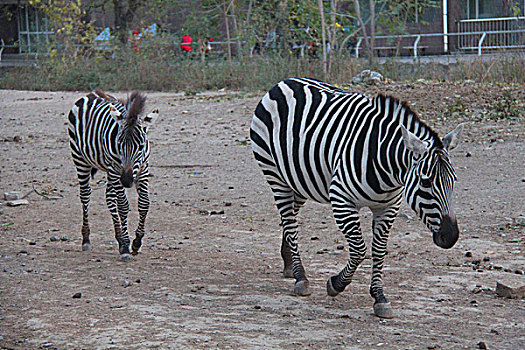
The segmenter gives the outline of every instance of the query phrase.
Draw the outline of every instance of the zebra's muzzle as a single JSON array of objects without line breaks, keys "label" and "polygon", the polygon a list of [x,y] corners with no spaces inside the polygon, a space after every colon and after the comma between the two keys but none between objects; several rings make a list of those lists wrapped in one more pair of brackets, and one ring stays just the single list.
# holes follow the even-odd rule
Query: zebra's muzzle
[{"label": "zebra's muzzle", "polygon": [[124,171],[121,175],[120,179],[122,184],[125,188],[130,188],[132,187],[134,182],[133,177],[133,171],[131,170],[129,171]]},{"label": "zebra's muzzle", "polygon": [[454,246],[457,241],[459,237],[459,231],[456,219],[449,216],[444,216],[442,219],[441,225],[438,231],[433,231],[433,240],[436,245],[444,249],[448,249]]}]

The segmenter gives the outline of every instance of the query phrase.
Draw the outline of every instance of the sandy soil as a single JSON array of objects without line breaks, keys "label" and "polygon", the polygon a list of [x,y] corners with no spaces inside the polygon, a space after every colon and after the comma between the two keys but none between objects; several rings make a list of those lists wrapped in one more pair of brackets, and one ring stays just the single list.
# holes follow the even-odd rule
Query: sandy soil
[{"label": "sandy soil", "polygon": [[[309,202],[301,213],[300,247],[314,293],[308,298],[291,296],[293,281],[281,277],[280,236],[279,219],[269,190],[251,154],[248,138],[252,111],[263,93],[210,92],[193,96],[171,93],[149,93],[149,110],[158,107],[162,113],[157,124],[149,131],[152,142],[151,208],[142,253],[129,262],[120,262],[110,217],[104,201],[103,174],[96,174],[91,204],[92,251],[81,252],[81,212],[76,175],[70,156],[66,131],[66,112],[83,93],[0,91],[0,192],[18,190],[25,194],[33,189],[58,199],[48,199],[33,192],[27,197],[30,205],[15,207],[0,206],[0,349],[125,349],[236,348],[459,349],[475,349],[481,341],[490,349],[525,349],[525,300],[505,299],[495,296],[496,280],[524,284],[525,248],[525,123],[523,86],[507,86],[419,82],[415,84],[389,84],[379,87],[352,86],[353,91],[383,91],[406,100],[442,135],[454,128],[459,121],[468,121],[464,141],[451,155],[457,170],[456,210],[461,232],[460,240],[453,249],[445,251],[433,245],[430,233],[405,205],[391,233],[385,271],[386,295],[391,299],[397,318],[382,321],[372,314],[372,298],[368,295],[371,261],[369,257],[359,268],[351,285],[337,299],[326,296],[325,280],[344,266],[347,258],[346,246],[332,219],[329,207]],[[518,118],[495,119],[494,112],[506,107],[516,107]],[[370,243],[371,212],[363,210],[363,230]],[[127,192],[132,203],[131,228],[137,224],[136,192]]]}]

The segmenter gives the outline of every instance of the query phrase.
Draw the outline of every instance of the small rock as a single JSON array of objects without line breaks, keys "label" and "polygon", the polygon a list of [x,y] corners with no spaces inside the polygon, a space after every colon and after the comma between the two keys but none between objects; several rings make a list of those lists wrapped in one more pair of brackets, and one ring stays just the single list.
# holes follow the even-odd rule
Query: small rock
[{"label": "small rock", "polygon": [[312,236],[311,239],[312,240],[318,240],[320,239],[316,236]]},{"label": "small rock", "polygon": [[44,348],[48,348],[54,346],[54,343],[48,342],[50,343],[46,343],[42,344],[43,349]]},{"label": "small rock", "polygon": [[479,260],[473,260],[472,263],[474,265],[480,265],[481,263],[481,261]]},{"label": "small rock", "polygon": [[20,199],[20,191],[10,191],[8,192],[4,192],[4,199],[7,201],[12,201]]},{"label": "small rock", "polygon": [[14,200],[8,201],[6,202],[7,206],[15,207],[17,206],[24,205],[28,205],[29,203],[29,201],[25,199],[17,199],[19,200]]},{"label": "small rock", "polygon": [[261,306],[260,305],[256,305],[255,304],[254,309],[259,310],[261,309]]},{"label": "small rock", "polygon": [[141,279],[139,278],[140,279],[136,279],[135,282],[137,283],[141,283]]},{"label": "small rock", "polygon": [[487,256],[483,258],[483,261],[486,262],[490,261],[490,257]]},{"label": "small rock", "polygon": [[482,289],[481,288],[476,286],[476,287],[472,289],[472,293],[474,294],[478,294],[482,292]]},{"label": "small rock", "polygon": [[51,236],[50,239],[50,241],[55,242],[59,239],[55,236]]},{"label": "small rock", "polygon": [[487,347],[485,343],[486,342],[480,341],[479,340],[478,345],[477,343],[479,349],[487,349]]},{"label": "small rock", "polygon": [[80,292],[75,293],[72,297],[72,298],[77,299],[81,298],[82,297],[82,293]]},{"label": "small rock", "polygon": [[344,245],[340,244],[341,245],[337,245],[336,249],[339,250],[344,250]]},{"label": "small rock", "polygon": [[125,288],[131,286],[131,283],[129,281],[125,280],[122,282],[122,286]]},{"label": "small rock", "polygon": [[505,282],[501,282],[497,281],[496,288],[496,294],[501,297],[517,299],[522,298],[525,296],[525,285],[519,285],[518,287],[517,283]]},{"label": "small rock", "polygon": [[99,302],[103,302],[104,300],[104,298],[103,297],[99,297],[98,300]]},{"label": "small rock", "polygon": [[473,155],[469,152],[467,152],[465,156],[467,157],[471,157]]},{"label": "small rock", "polygon": [[515,274],[524,275],[524,271],[519,269],[516,269],[514,272]]},{"label": "small rock", "polygon": [[468,251],[465,253],[465,257],[472,257],[472,252]]},{"label": "small rock", "polygon": [[62,241],[69,241],[70,240],[68,236],[64,236],[59,239]]},{"label": "small rock", "polygon": [[29,241],[29,245],[36,245],[36,241]]}]

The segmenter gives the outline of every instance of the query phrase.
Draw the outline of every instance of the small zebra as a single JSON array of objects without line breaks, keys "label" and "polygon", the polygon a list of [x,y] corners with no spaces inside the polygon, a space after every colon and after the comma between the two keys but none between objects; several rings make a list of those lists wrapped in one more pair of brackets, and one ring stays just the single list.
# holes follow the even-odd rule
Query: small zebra
[{"label": "small zebra", "polygon": [[388,235],[404,194],[409,205],[432,232],[434,244],[443,248],[451,248],[460,236],[452,204],[452,192],[456,176],[447,152],[458,144],[463,123],[442,139],[429,127],[404,103],[392,97],[380,95],[372,99],[358,93],[351,93],[317,80],[302,78],[281,81],[268,92],[257,105],[251,125],[250,133],[254,155],[270,186],[280,215],[283,228],[281,254],[284,261],[284,276],[296,278],[294,294],[305,296],[311,293],[298,249],[296,215],[307,199],[331,204],[336,224],[345,236],[349,246],[349,261],[340,273],[327,280],[327,292],[331,297],[341,293],[350,282],[358,265],[364,260],[366,249],[359,224],[359,209],[368,206],[373,212],[373,227],[372,252],[373,266],[370,293],[375,300],[374,313],[381,318],[393,318],[391,306],[383,292],[382,270],[387,248]]},{"label": "small zebra", "polygon": [[124,187],[131,188],[135,183],[138,196],[139,221],[132,247],[132,255],[137,254],[142,244],[145,221],[149,209],[148,180],[149,176],[148,163],[150,152],[147,130],[158,116],[158,109],[140,119],[145,106],[146,96],[134,91],[125,102],[97,90],[75,102],[68,116],[68,131],[73,161],[76,168],[80,187],[80,195],[83,211],[82,240],[82,251],[90,250],[90,230],[88,220],[88,211],[91,192],[90,179],[99,169],[107,172],[106,202],[112,217],[120,254],[122,260],[130,260],[130,239],[128,234],[127,219],[129,206]]}]

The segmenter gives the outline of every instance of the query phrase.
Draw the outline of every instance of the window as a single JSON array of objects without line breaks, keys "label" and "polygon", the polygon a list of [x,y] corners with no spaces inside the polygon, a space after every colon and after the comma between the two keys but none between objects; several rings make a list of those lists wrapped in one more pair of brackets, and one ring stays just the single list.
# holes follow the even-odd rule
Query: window
[{"label": "window", "polygon": [[475,19],[492,18],[507,17],[507,12],[508,4],[503,0],[466,0],[467,6],[467,19]]},{"label": "window", "polygon": [[55,34],[51,30],[50,25],[45,15],[37,11],[34,7],[25,6],[19,8],[19,52],[22,53],[33,53],[32,54],[44,51],[47,43],[49,42],[49,36]]}]

